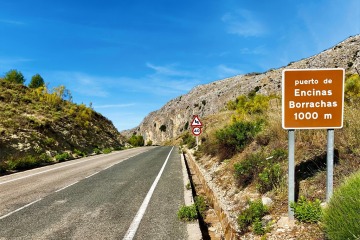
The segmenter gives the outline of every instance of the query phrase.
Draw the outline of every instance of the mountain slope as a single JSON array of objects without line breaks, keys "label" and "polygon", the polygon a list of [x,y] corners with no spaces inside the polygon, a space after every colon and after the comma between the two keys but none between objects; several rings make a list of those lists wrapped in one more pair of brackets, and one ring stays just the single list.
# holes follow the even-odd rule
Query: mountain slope
[{"label": "mountain slope", "polygon": [[255,91],[266,95],[273,94],[280,94],[281,90],[281,86],[282,70],[287,69],[333,68],[344,68],[347,74],[360,71],[360,34],[347,39],[333,47],[322,52],[314,56],[295,62],[289,64],[288,66],[277,69],[272,69],[264,73],[251,73],[244,75],[240,75],[196,87],[187,94],[176,98],[168,102],[160,109],[151,113],[145,117],[141,124],[136,128],[122,132],[124,135],[129,136],[135,133],[143,136],[146,142],[150,140],[155,144],[159,144],[177,136],[189,129],[189,122],[194,114],[202,117],[219,112],[225,107],[227,102],[234,99],[241,94],[246,94],[251,91]]},{"label": "mountain slope", "polygon": [[65,88],[57,88],[57,91],[50,93],[44,88],[32,89],[26,87],[21,84],[10,83],[4,80],[0,79],[0,165],[5,163],[5,161],[31,156],[37,157],[43,154],[52,157],[65,151],[70,153],[87,154],[92,153],[94,149],[117,148],[121,146],[123,142],[123,138],[110,121],[98,113],[87,107],[83,104],[79,105],[63,100],[63,97]]}]

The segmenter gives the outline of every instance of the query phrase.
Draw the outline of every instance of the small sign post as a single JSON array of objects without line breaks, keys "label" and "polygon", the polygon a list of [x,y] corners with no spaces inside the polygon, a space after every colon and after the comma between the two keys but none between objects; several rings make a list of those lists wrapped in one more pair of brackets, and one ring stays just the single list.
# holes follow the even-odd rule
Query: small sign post
[{"label": "small sign post", "polygon": [[327,129],[328,136],[327,151],[327,168],[326,201],[330,200],[333,190],[333,174],[334,140],[334,128],[343,128],[344,78],[344,69],[337,68],[335,69],[292,69],[284,70],[282,74],[282,126],[289,131],[289,172],[288,201],[289,219],[294,220],[294,213],[290,207],[290,203],[295,201],[295,170],[295,161],[294,157],[295,147],[295,138],[294,133],[295,129]]},{"label": "small sign post", "polygon": [[203,126],[198,116],[196,115],[195,114],[191,123],[192,130],[192,134],[196,137],[196,148],[198,148],[198,137],[202,132],[202,126]]}]

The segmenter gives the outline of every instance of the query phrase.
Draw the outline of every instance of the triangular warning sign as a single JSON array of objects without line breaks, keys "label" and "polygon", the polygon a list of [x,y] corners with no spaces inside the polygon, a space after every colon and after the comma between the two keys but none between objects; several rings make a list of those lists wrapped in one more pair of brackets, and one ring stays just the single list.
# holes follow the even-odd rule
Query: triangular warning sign
[{"label": "triangular warning sign", "polygon": [[193,127],[197,127],[195,126],[200,127],[202,126],[202,124],[198,116],[196,115],[195,115],[192,121],[191,126]]}]

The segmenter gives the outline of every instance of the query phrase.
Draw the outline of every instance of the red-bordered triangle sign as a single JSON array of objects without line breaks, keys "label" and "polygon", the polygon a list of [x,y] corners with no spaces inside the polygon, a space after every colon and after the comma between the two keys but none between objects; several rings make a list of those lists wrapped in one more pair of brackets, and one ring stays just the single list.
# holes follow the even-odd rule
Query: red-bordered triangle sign
[{"label": "red-bordered triangle sign", "polygon": [[198,116],[196,115],[195,115],[191,123],[191,126],[194,127],[199,127],[203,126]]}]

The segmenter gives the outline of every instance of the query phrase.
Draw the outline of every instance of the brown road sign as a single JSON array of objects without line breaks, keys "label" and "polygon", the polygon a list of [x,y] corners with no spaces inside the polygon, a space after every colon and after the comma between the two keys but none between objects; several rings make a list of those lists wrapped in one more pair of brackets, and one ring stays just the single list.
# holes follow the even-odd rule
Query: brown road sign
[{"label": "brown road sign", "polygon": [[292,69],[284,70],[282,76],[282,125],[284,129],[325,129],[342,128],[343,124],[344,86],[344,69],[337,68],[335,69]]}]

